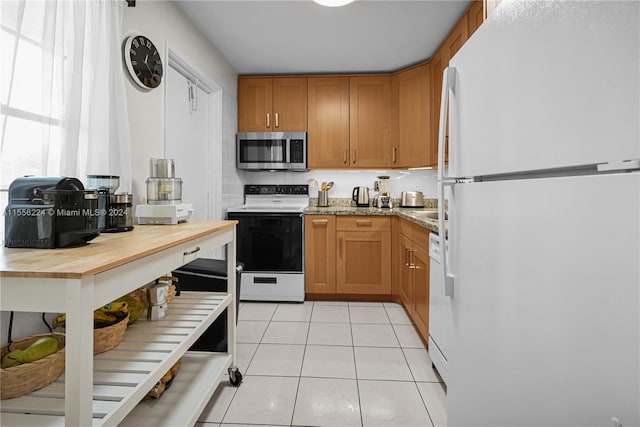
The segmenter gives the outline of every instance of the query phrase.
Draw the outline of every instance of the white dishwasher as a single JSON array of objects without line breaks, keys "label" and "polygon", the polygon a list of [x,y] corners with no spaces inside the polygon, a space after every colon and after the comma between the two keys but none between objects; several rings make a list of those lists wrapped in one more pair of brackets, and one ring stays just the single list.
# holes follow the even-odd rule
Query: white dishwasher
[{"label": "white dishwasher", "polygon": [[445,295],[444,291],[440,249],[439,242],[439,236],[432,232],[429,237],[430,272],[429,319],[429,347],[428,351],[433,364],[446,385],[448,374],[447,367],[453,332],[452,305],[451,297]]}]

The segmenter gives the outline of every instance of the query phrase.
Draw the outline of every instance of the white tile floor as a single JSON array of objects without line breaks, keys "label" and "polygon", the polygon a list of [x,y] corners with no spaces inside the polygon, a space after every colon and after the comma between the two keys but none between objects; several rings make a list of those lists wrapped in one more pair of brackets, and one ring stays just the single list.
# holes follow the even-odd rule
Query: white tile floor
[{"label": "white tile floor", "polygon": [[197,425],[203,427],[276,426],[349,426],[446,427],[446,394],[438,376],[433,370],[429,356],[401,305],[388,303],[336,302],[275,303],[245,302],[240,305],[237,339],[236,363],[245,378],[238,389],[225,382],[220,386],[202,414]]}]

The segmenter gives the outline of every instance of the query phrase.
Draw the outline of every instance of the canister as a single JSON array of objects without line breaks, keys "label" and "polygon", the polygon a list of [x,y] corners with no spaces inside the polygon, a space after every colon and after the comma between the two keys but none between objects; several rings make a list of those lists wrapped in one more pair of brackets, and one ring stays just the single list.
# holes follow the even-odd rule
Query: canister
[{"label": "canister", "polygon": [[151,158],[150,161],[150,177],[161,178],[175,178],[175,159],[163,159]]},{"label": "canister", "polygon": [[133,195],[128,193],[109,194],[109,204],[107,212],[107,221],[108,223],[106,231],[108,232],[129,231],[133,229]]},{"label": "canister", "polygon": [[320,190],[322,191],[318,191],[318,207],[328,207],[329,203],[328,190]]}]

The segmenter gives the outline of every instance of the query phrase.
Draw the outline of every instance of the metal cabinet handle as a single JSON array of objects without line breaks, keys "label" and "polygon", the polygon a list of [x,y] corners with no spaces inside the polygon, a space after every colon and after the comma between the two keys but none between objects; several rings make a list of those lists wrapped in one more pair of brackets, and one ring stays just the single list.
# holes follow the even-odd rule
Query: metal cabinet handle
[{"label": "metal cabinet handle", "polygon": [[275,127],[278,128],[279,126],[279,115],[276,111],[275,116]]},{"label": "metal cabinet handle", "polygon": [[395,146],[392,151],[392,162],[395,163],[396,163],[397,159],[397,149]]},{"label": "metal cabinet handle", "polygon": [[345,148],[344,151],[343,162],[346,164],[348,161],[347,156],[348,158],[348,148]]},{"label": "metal cabinet handle", "polygon": [[415,250],[413,249],[409,249],[409,269],[416,269],[417,267],[415,263]]},{"label": "metal cabinet handle", "polygon": [[266,127],[269,128],[270,126],[270,113],[266,113]]},{"label": "metal cabinet handle", "polygon": [[342,259],[343,255],[343,239],[339,237],[338,242],[339,258]]},{"label": "metal cabinet handle", "polygon": [[188,251],[183,252],[183,255],[186,256],[191,255],[200,251],[201,249],[198,245],[194,250]]},{"label": "metal cabinet handle", "polygon": [[355,165],[356,161],[356,157],[357,159],[356,153],[357,155],[357,150],[355,149],[353,149],[353,162]]},{"label": "metal cabinet handle", "polygon": [[404,257],[404,265],[408,267],[410,265],[408,259],[408,253],[409,253],[407,248],[405,248],[404,251],[405,252]]},{"label": "metal cabinet handle", "polygon": [[315,225],[327,225],[328,223],[328,219],[315,219],[311,222]]},{"label": "metal cabinet handle", "polygon": [[356,225],[359,226],[372,226],[372,221],[370,220],[355,220]]}]

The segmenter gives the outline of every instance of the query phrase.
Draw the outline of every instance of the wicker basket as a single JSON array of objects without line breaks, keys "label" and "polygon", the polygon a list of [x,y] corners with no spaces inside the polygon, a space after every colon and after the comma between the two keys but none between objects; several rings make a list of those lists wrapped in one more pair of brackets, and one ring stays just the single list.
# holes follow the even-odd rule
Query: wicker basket
[{"label": "wicker basket", "polygon": [[127,326],[129,315],[126,316],[118,322],[106,327],[94,329],[94,355],[105,352],[117,346],[123,339]]},{"label": "wicker basket", "polygon": [[[65,335],[61,333],[46,334],[36,335],[11,342],[11,350],[20,349],[25,349],[38,339],[45,337],[52,336],[58,341],[60,349],[56,352],[39,360],[4,369],[0,369],[0,399],[7,399],[21,396],[30,392],[42,388],[51,383],[63,373],[65,365]],[[8,345],[1,347],[1,357],[9,352]]]}]

